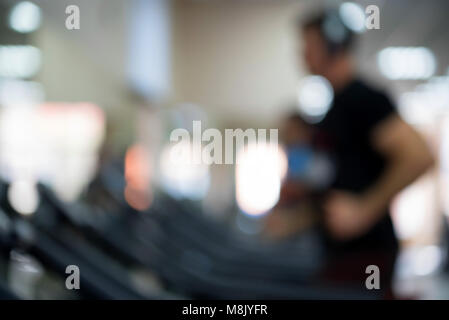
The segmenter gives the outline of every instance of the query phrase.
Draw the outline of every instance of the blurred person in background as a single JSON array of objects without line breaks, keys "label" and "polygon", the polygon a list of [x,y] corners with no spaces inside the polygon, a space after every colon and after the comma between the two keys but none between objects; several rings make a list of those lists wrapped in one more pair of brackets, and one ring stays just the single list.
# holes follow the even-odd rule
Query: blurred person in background
[{"label": "blurred person in background", "polygon": [[313,144],[314,128],[304,120],[299,113],[294,112],[285,117],[280,126],[281,141],[284,147],[287,159],[288,169],[284,180],[281,187],[279,200],[276,205],[267,216],[265,227],[265,235],[273,239],[280,239],[289,238],[307,230],[314,228],[320,224],[322,220],[322,216],[318,205],[321,201],[322,191],[326,189],[332,176],[331,172],[332,168],[329,160],[325,154],[314,148]]},{"label": "blurred person in background", "polygon": [[303,58],[310,72],[326,78],[334,89],[334,99],[328,112],[320,122],[313,124],[316,135],[314,139],[318,146],[330,154],[335,166],[335,175],[323,203],[324,219],[331,256],[327,277],[336,281],[362,281],[366,280],[365,268],[372,264],[377,265],[381,273],[381,284],[389,286],[398,249],[398,245],[389,212],[390,203],[397,193],[410,184],[427,170],[433,163],[433,157],[422,137],[412,128],[400,118],[393,104],[386,94],[370,86],[356,76],[355,64],[351,53],[355,35],[343,23],[337,12],[327,10],[304,21],[300,21],[300,29],[304,44]]}]

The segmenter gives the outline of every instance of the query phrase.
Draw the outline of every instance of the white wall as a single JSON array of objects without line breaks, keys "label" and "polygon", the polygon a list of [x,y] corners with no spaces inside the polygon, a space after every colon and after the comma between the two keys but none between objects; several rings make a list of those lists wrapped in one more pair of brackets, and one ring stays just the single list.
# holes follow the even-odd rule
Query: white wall
[{"label": "white wall", "polygon": [[[41,27],[31,40],[42,52],[42,69],[39,73],[36,80],[42,83],[44,87],[47,101],[54,102],[92,102],[104,109],[108,116],[109,124],[113,130],[108,135],[114,142],[114,146],[119,150],[133,138],[135,124],[133,102],[130,98],[126,82],[126,64],[129,16],[129,2],[120,0],[60,0],[58,1],[42,1],[43,23]],[[65,26],[66,15],[65,8],[69,5],[78,5],[80,9],[81,30],[67,30]]]},{"label": "white wall", "polygon": [[[42,2],[43,25],[32,41],[42,50],[43,66],[38,78],[45,85],[47,93],[47,99],[61,101],[90,101],[100,104],[104,107],[119,103],[124,90],[126,46],[127,19],[128,9],[125,5],[126,1],[117,0],[101,1],[75,0],[63,0],[59,1]],[[65,7],[71,4],[78,5],[80,9],[81,25],[81,30],[67,30],[65,26]]]},{"label": "white wall", "polygon": [[280,109],[295,101],[295,92],[298,76],[298,64],[296,44],[297,36],[292,21],[299,11],[301,3],[294,1],[177,1],[174,10],[174,35],[173,54],[174,58],[173,73],[175,93],[174,100],[178,102],[189,102],[198,103],[223,123],[229,122],[233,123],[240,122],[251,124],[273,122],[273,116],[277,116]]}]

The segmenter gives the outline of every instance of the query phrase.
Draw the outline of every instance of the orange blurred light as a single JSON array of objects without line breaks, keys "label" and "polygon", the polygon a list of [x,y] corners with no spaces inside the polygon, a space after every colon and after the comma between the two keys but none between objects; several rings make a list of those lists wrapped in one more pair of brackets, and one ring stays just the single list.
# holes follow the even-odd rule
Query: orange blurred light
[{"label": "orange blurred light", "polygon": [[152,196],[150,192],[145,192],[145,190],[135,189],[131,186],[128,184],[125,188],[124,192],[124,196],[127,203],[133,208],[139,211],[143,211],[147,209],[151,206],[152,200]]},{"label": "orange blurred light", "polygon": [[125,157],[125,174],[126,186],[124,192],[125,199],[130,206],[137,210],[141,211],[150,208],[152,198],[151,185],[151,178],[152,174],[151,165],[151,159],[148,151],[141,145],[136,144],[130,147],[127,151]]}]

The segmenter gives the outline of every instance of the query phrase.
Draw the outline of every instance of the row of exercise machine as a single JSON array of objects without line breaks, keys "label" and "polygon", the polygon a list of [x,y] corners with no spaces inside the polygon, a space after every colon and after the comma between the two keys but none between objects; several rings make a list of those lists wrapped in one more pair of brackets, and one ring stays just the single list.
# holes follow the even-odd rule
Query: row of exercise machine
[{"label": "row of exercise machine", "polygon": [[[321,282],[318,276],[326,262],[326,253],[313,230],[280,242],[265,241],[256,236],[247,235],[205,215],[200,207],[191,202],[175,199],[160,190],[155,194],[151,207],[143,212],[132,209],[126,202],[123,196],[125,181],[120,164],[103,166],[84,197],[75,203],[69,204],[60,201],[46,185],[38,184],[38,191],[40,199],[38,208],[32,215],[26,216],[17,213],[9,203],[7,195],[8,183],[1,181],[0,189],[0,299],[329,299],[333,298],[352,299],[381,299],[382,293],[348,285],[343,287]],[[65,287],[66,269],[69,265],[78,266],[80,273],[80,289],[70,291]],[[25,282],[32,276],[20,276],[21,272],[38,272],[27,264],[38,264],[40,271],[39,280]],[[21,280],[28,290],[22,290],[13,282]]]}]

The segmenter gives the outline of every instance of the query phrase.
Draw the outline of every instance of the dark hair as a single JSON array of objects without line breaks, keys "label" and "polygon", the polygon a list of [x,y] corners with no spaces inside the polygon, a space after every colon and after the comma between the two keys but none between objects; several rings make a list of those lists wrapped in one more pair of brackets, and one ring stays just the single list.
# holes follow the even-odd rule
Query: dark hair
[{"label": "dark hair", "polygon": [[319,13],[305,19],[298,19],[298,23],[302,30],[317,29],[322,36],[326,44],[329,53],[334,54],[343,51],[350,51],[353,45],[355,36],[354,32],[345,25],[337,10],[332,9],[319,12]]}]

